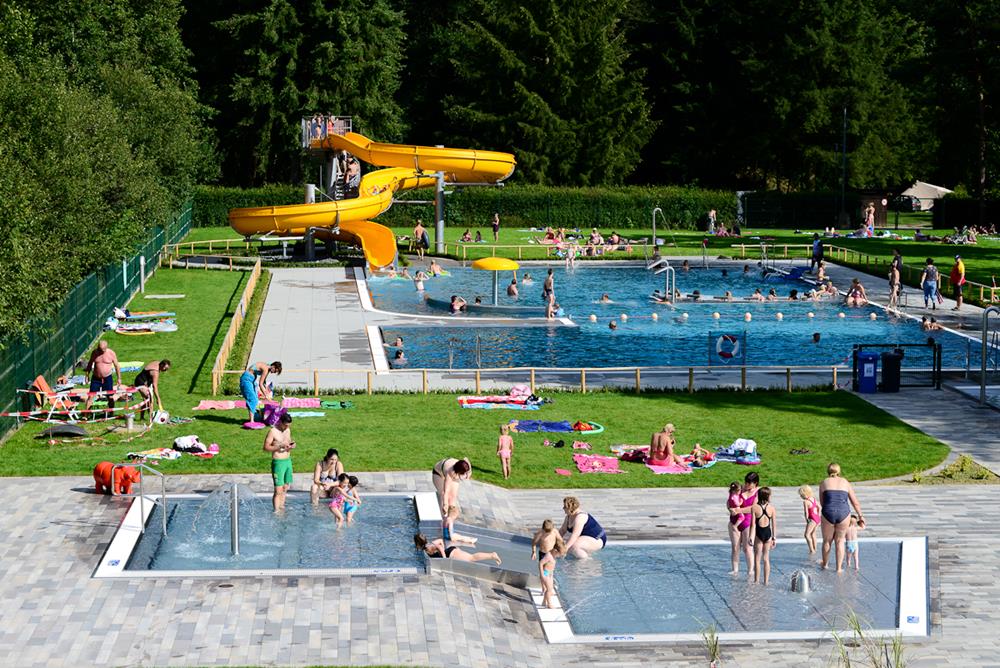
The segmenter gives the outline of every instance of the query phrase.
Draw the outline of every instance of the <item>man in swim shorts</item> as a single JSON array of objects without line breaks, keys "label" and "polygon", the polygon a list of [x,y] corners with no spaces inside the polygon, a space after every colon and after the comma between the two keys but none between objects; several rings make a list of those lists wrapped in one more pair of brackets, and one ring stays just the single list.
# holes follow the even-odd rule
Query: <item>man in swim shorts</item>
[{"label": "man in swim shorts", "polygon": [[114,392],[114,379],[117,378],[120,384],[122,378],[118,360],[114,351],[109,348],[108,341],[102,339],[92,353],[86,369],[91,372],[89,392],[84,409],[89,410],[95,398],[97,393],[104,393],[109,408],[114,409],[114,397],[110,393]]},{"label": "man in swim shorts", "polygon": [[288,413],[284,413],[275,426],[271,427],[266,436],[263,446],[263,450],[272,456],[271,469],[274,485],[273,506],[276,513],[284,510],[287,491],[292,483],[292,463],[290,457],[290,451],[295,448],[295,443],[291,437],[290,426],[293,418]]}]

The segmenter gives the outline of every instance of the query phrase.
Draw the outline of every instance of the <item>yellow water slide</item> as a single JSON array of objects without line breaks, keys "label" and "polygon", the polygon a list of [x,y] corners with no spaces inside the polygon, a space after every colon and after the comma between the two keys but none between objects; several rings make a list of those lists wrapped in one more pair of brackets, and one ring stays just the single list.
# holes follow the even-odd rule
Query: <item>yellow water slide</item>
[{"label": "yellow water slide", "polygon": [[388,227],[369,221],[390,207],[395,193],[404,190],[434,186],[436,182],[435,172],[443,172],[446,181],[452,183],[496,183],[508,178],[513,172],[516,162],[513,155],[501,152],[378,143],[356,133],[348,132],[312,142],[314,149],[344,150],[373,165],[388,168],[370,172],[361,179],[358,198],[321,203],[234,209],[229,212],[230,225],[242,235],[268,234],[293,236],[304,235],[309,228],[325,228],[331,238],[361,247],[367,260],[373,268],[388,266],[395,259],[396,241],[393,233]]}]

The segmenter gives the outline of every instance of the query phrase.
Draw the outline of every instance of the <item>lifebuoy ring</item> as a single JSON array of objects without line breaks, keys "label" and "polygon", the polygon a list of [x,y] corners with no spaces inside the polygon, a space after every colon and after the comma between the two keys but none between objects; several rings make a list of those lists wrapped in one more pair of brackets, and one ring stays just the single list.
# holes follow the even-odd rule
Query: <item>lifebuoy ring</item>
[{"label": "lifebuoy ring", "polygon": [[727,361],[739,356],[740,352],[740,344],[737,336],[729,334],[723,334],[718,337],[716,344],[716,352],[720,359]]}]

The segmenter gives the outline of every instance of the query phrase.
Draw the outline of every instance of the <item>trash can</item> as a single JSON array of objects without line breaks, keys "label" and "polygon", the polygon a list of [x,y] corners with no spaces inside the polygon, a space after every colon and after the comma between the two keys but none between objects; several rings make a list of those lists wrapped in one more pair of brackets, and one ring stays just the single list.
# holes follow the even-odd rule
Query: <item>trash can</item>
[{"label": "trash can", "polygon": [[894,350],[881,353],[882,371],[882,380],[880,391],[885,392],[899,392],[901,381],[901,366],[904,353],[902,349],[898,348]]},{"label": "trash can", "polygon": [[856,356],[858,375],[858,384],[857,391],[861,393],[875,393],[877,390],[877,378],[879,354],[875,352],[856,351]]}]

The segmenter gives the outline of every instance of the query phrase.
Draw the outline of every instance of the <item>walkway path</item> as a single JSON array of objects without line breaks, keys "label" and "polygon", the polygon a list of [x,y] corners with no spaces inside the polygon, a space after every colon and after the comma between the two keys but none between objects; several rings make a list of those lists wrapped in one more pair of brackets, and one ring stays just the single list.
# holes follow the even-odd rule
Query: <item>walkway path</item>
[{"label": "walkway path", "polygon": [[[6,538],[0,545],[0,599],[0,665],[37,666],[117,665],[252,665],[401,664],[467,666],[589,666],[706,665],[701,646],[548,646],[523,590],[442,574],[415,577],[237,578],[97,581],[89,576],[125,512],[126,501],[93,495],[90,477],[5,479],[0,489],[0,531]],[[1000,636],[985,631],[996,623],[995,602],[1000,596],[1000,541],[992,515],[981,511],[995,499],[996,487],[884,487],[860,489],[871,536],[929,535],[933,632],[929,639],[907,644],[912,667],[995,665],[1000,654]],[[609,529],[612,538],[718,538],[724,529],[724,489],[659,489],[639,490],[580,490],[575,492]],[[548,516],[558,520],[561,497],[570,492],[557,490],[509,491],[473,482],[462,485],[463,507],[467,521],[525,533]],[[760,642],[722,646],[726,666],[825,666],[834,646],[813,642]],[[428,473],[359,473],[368,491],[431,490]],[[269,490],[268,476],[169,476],[170,492],[210,490],[225,482],[241,480],[260,492]],[[793,488],[776,489],[775,505],[787,518],[785,540],[794,541],[799,530],[798,502]],[[301,475],[294,486],[302,493],[305,483]]]},{"label": "walkway path", "polygon": [[955,453],[967,455],[1000,476],[1000,412],[991,408],[980,408],[976,402],[966,396],[951,390],[935,390],[928,388],[904,388],[898,393],[857,394],[862,398],[912,426],[950,446]]}]

